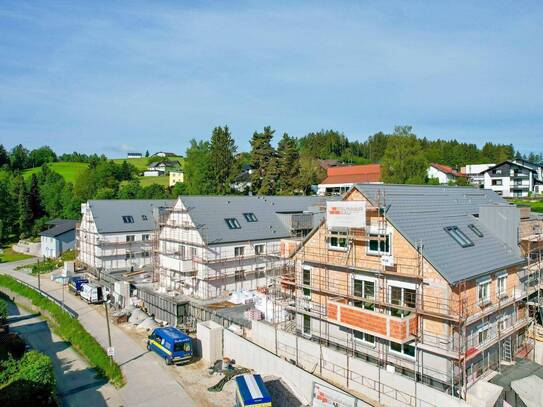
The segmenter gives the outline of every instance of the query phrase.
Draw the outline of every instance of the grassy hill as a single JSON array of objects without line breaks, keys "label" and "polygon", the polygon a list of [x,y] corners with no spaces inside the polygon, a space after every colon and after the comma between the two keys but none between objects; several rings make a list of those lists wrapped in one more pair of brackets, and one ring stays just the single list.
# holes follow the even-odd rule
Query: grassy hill
[{"label": "grassy hill", "polygon": [[162,160],[179,161],[182,167],[183,165],[183,157],[178,156],[174,156],[170,157],[153,157],[131,158],[116,158],[111,160],[120,165],[124,160],[131,164],[135,166],[139,171],[143,171],[148,168],[148,163],[150,158],[156,159],[156,161]]},{"label": "grassy hill", "polygon": [[530,206],[533,212],[543,212],[543,200],[520,200],[516,199],[518,200],[513,200],[512,203]]},{"label": "grassy hill", "polygon": [[[56,162],[48,164],[51,169],[61,175],[68,182],[74,183],[78,175],[88,167],[88,163],[76,162]],[[25,179],[30,177],[34,173],[40,172],[41,167],[37,167],[29,169],[23,171],[23,175]]]},{"label": "grassy hill", "polygon": [[140,185],[143,187],[148,186],[152,184],[157,184],[165,186],[169,186],[169,175],[163,175],[165,176],[149,177],[138,177],[139,182],[140,180]]}]

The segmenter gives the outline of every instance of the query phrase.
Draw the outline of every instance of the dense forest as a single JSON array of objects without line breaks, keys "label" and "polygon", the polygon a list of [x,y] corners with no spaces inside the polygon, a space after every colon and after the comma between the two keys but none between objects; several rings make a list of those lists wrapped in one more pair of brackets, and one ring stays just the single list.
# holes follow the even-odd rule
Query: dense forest
[{"label": "dense forest", "polygon": [[[335,159],[352,164],[381,163],[384,182],[407,183],[427,183],[426,170],[429,163],[434,162],[460,167],[468,163],[496,163],[519,156],[512,145],[487,143],[480,148],[473,144],[449,140],[431,140],[417,137],[409,126],[396,127],[391,134],[377,133],[362,141],[351,141],[342,133],[332,130],[322,130],[297,138],[284,134],[277,138],[274,130],[268,126],[252,134],[249,152],[239,152],[228,126],[214,128],[208,140],[191,140],[184,159],[185,183],[171,188],[156,184],[142,186],[137,178],[137,169],[127,161],[115,163],[102,155],[75,153],[58,155],[49,147],[45,146],[30,151],[20,144],[8,151],[0,144],[0,242],[36,235],[44,226],[44,222],[58,217],[76,219],[80,217],[80,204],[89,199],[145,199],[172,198],[182,194],[217,194],[242,193],[291,195],[311,193],[311,186],[321,181],[326,174],[318,162],[323,159]],[[77,177],[74,183],[68,182],[48,166],[55,162],[76,162],[89,164]],[[251,189],[241,192],[232,187],[243,167],[248,165],[253,169],[250,175]],[[533,153],[522,157],[535,162],[542,162],[542,155]],[[41,167],[29,176],[23,176],[24,169]]]}]

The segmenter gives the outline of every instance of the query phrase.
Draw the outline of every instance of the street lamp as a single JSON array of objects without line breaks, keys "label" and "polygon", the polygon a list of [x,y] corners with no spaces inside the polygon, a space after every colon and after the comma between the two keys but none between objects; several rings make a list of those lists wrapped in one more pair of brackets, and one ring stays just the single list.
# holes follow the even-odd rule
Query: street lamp
[{"label": "street lamp", "polygon": [[105,311],[107,329],[108,337],[108,347],[107,352],[111,362],[113,361],[114,350],[112,346],[111,339],[110,326],[108,314],[108,304],[111,303],[111,294],[108,293],[106,297],[106,301],[104,301]]}]

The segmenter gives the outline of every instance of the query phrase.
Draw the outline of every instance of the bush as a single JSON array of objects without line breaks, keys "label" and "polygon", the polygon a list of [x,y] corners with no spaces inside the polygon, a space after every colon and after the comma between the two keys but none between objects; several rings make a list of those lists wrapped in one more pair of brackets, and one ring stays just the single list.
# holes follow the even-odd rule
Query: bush
[{"label": "bush", "polygon": [[53,398],[56,383],[54,373],[52,361],[49,357],[36,351],[26,352],[20,360],[16,360],[11,357],[4,361],[0,362],[0,405],[5,406],[18,406],[25,405],[44,406],[56,404]]},{"label": "bush", "polygon": [[26,345],[23,339],[19,335],[12,333],[0,335],[0,361],[7,359],[11,356],[12,358],[19,359],[22,357],[26,349]]},{"label": "bush", "polygon": [[73,347],[86,357],[90,364],[102,375],[107,378],[116,386],[121,386],[123,383],[123,377],[120,367],[107,356],[106,352],[93,336],[86,331],[77,319],[73,318],[55,303],[36,291],[20,283],[15,279],[9,276],[4,275],[0,275],[0,286],[5,287],[18,294],[30,299],[33,305],[47,312],[44,316],[57,326],[58,334],[65,340],[71,343]]},{"label": "bush", "polygon": [[38,263],[32,265],[31,270],[32,268],[32,274],[41,274],[50,272],[59,267],[62,265],[62,262],[59,263],[59,262],[52,259],[47,259],[42,261],[38,261]]},{"label": "bush", "polygon": [[61,259],[64,261],[72,261],[76,260],[77,256],[77,251],[75,250],[69,250],[61,254]]}]

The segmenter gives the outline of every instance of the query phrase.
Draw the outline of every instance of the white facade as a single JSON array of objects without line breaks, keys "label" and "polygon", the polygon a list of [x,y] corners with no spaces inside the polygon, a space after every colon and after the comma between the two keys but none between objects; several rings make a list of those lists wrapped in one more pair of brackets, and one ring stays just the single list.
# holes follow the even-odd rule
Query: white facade
[{"label": "white facade", "polygon": [[184,181],[184,173],[181,171],[171,171],[169,174],[169,186],[173,186],[177,183],[183,183]]},{"label": "white facade", "polygon": [[262,240],[209,245],[205,244],[205,229],[197,229],[181,200],[178,200],[161,231],[159,239],[159,263],[160,285],[163,289],[168,291],[173,290],[188,295],[203,299],[208,299],[222,295],[229,291],[234,291],[244,289],[253,290],[257,288],[266,286],[272,276],[279,273],[280,239],[272,240]]},{"label": "white facade", "polygon": [[462,168],[462,174],[468,177],[468,181],[475,186],[480,186],[484,185],[484,174],[480,174],[496,165],[492,163],[490,164],[469,164]]},{"label": "white facade", "polygon": [[137,270],[152,264],[153,244],[155,241],[156,232],[152,230],[134,232],[101,234],[97,230],[92,211],[90,209],[87,204],[82,204],[82,218],[79,230],[77,234],[78,247],[79,251],[78,258],[81,262],[91,268],[105,272],[119,270]]},{"label": "white facade", "polygon": [[75,245],[74,236],[74,230],[65,234],[54,237],[48,236],[41,236],[41,256],[48,258],[56,258],[60,256],[65,251],[73,249]]},{"label": "white facade", "polygon": [[455,180],[455,178],[452,174],[446,173],[437,168],[433,166],[429,166],[427,170],[427,175],[429,179],[433,178],[438,179],[440,184],[447,184],[450,182]]},{"label": "white facade", "polygon": [[147,170],[143,172],[143,176],[148,177],[154,177],[162,175],[164,175],[164,171],[158,170]]},{"label": "white facade", "polygon": [[339,184],[319,184],[317,188],[317,195],[322,196],[337,196],[345,194],[355,183],[341,183]]},{"label": "white facade", "polygon": [[533,193],[537,192],[535,186],[537,173],[529,168],[515,163],[507,162],[491,168],[484,173],[484,188],[493,190],[504,197],[526,197]]}]

